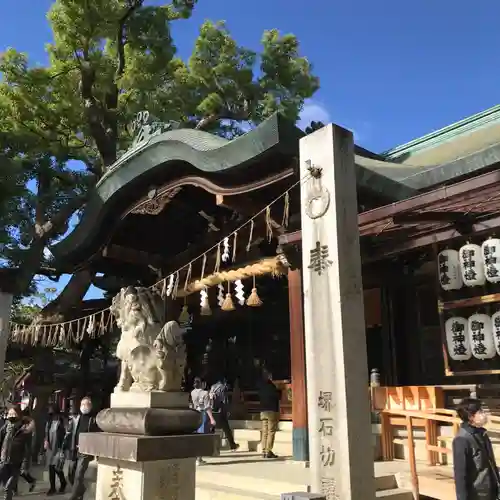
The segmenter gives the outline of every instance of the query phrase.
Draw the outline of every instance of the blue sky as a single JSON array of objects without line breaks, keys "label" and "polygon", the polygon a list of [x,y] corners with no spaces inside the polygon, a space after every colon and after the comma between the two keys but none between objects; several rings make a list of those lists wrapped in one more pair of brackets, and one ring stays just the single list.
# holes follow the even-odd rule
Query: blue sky
[{"label": "blue sky", "polygon": [[[199,0],[193,19],[176,23],[174,37],[181,56],[188,58],[200,24],[206,19],[227,21],[228,27],[240,44],[258,50],[262,31],[272,28],[296,34],[300,40],[302,52],[313,63],[315,72],[321,78],[321,88],[304,110],[303,117],[306,122],[312,119],[337,122],[353,130],[359,144],[369,149],[380,152],[418,137],[499,103],[500,81],[500,31],[497,26],[500,15],[500,2],[493,0],[470,2],[463,0],[421,0],[417,2],[358,0],[343,1],[311,0],[307,2],[295,0],[255,0],[251,2],[220,0]],[[52,36],[44,15],[52,2],[48,0],[1,0],[0,51],[11,46],[28,53],[33,62],[44,63],[44,45]],[[160,1],[145,0],[150,4],[162,4]]]}]

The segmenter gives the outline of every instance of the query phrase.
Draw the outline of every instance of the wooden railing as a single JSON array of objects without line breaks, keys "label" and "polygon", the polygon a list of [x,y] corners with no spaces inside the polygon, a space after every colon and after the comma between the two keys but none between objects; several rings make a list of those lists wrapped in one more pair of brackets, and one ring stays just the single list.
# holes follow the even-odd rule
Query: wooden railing
[{"label": "wooden railing", "polygon": [[[422,428],[425,432],[425,446],[427,453],[427,463],[432,466],[440,464],[439,454],[452,455],[452,448],[440,446],[439,442],[452,440],[458,431],[461,421],[454,410],[436,408],[438,409],[420,410],[385,409],[380,412],[381,421],[381,443],[383,460],[394,460],[394,445],[399,444],[407,447],[413,494],[415,500],[419,500],[419,486],[416,460],[414,430]],[[500,432],[500,416],[491,416],[487,429],[493,432]],[[453,436],[438,435],[438,425],[453,427]],[[405,427],[407,434],[406,439],[398,439],[394,437],[394,431],[396,427]]]}]

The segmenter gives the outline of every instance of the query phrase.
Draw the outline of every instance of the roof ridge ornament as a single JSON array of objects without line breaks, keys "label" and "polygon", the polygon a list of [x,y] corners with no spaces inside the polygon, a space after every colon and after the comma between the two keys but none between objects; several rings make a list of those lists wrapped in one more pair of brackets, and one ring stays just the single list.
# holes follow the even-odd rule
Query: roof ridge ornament
[{"label": "roof ridge ornament", "polygon": [[107,170],[108,172],[114,170],[117,166],[130,157],[136,152],[146,146],[153,137],[160,135],[165,132],[175,130],[180,128],[180,123],[175,121],[163,122],[152,116],[149,111],[144,110],[137,113],[132,121],[127,127],[127,129],[133,137],[131,145],[128,149],[117,152],[117,160]]},{"label": "roof ridge ornament", "polygon": [[153,117],[148,110],[144,110],[137,113],[130,125],[130,130],[133,135],[135,134],[131,147],[133,148],[143,142],[147,141],[151,138],[164,132],[172,130],[179,127],[179,123],[175,122],[163,122]]}]

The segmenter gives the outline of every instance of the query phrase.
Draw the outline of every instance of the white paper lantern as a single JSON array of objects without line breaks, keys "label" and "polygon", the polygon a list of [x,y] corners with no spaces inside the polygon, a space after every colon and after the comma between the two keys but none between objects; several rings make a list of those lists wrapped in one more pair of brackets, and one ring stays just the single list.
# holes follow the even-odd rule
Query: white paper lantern
[{"label": "white paper lantern", "polygon": [[496,238],[489,238],[488,240],[484,241],[481,247],[484,266],[485,277],[488,282],[493,283],[500,283],[500,239]]},{"label": "white paper lantern", "polygon": [[460,267],[459,256],[459,252],[451,249],[445,249],[438,254],[438,265],[439,281],[443,289],[447,291],[452,290],[457,290],[463,287],[463,281]]},{"label": "white paper lantern", "polygon": [[499,356],[500,356],[500,311],[497,311],[497,312],[493,314],[491,319],[492,321],[492,329],[493,339],[496,351]]},{"label": "white paper lantern", "polygon": [[451,358],[456,361],[464,361],[469,360],[472,356],[469,340],[468,329],[468,320],[462,317],[450,317],[445,323],[446,338],[448,351]]},{"label": "white paper lantern", "polygon": [[471,287],[484,285],[486,280],[485,276],[483,259],[482,258],[482,251],[480,245],[471,244],[467,244],[459,249],[459,258],[462,277],[465,285]]},{"label": "white paper lantern", "polygon": [[493,337],[492,325],[492,321],[491,317],[485,314],[474,314],[468,318],[468,323],[469,339],[472,355],[478,359],[490,359],[494,357],[496,353]]}]

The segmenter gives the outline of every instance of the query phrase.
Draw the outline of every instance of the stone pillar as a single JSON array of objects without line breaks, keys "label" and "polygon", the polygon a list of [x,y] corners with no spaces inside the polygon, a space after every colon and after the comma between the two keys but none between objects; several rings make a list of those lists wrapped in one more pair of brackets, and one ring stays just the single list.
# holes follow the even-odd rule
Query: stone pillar
[{"label": "stone pillar", "polygon": [[188,393],[169,393],[157,391],[147,392],[129,392],[113,393],[111,401],[112,408],[101,411],[97,418],[98,425],[105,432],[81,434],[78,450],[83,453],[97,457],[98,465],[96,491],[96,500],[119,500],[123,499],[144,500],[195,500],[196,457],[218,455],[220,439],[216,434],[194,434],[200,423],[200,414],[188,408]]},{"label": "stone pillar", "polygon": [[302,291],[302,281],[300,269],[288,270],[288,282],[290,329],[291,367],[292,395],[293,446],[293,459],[299,461],[307,461],[309,456],[308,443],[307,414],[306,378],[305,367],[305,346],[303,322]]},{"label": "stone pillar", "polygon": [[0,292],[0,381],[3,381],[5,364],[6,354],[8,343],[10,328],[10,322],[12,303],[13,298],[12,294],[4,292]]},{"label": "stone pillar", "polygon": [[308,415],[311,480],[311,490],[325,495],[328,499],[339,498],[343,500],[368,500],[375,497],[374,473],[371,434],[366,344],[357,209],[356,180],[352,134],[343,128],[329,125],[300,140],[300,173],[303,180],[301,189],[302,246]]}]

